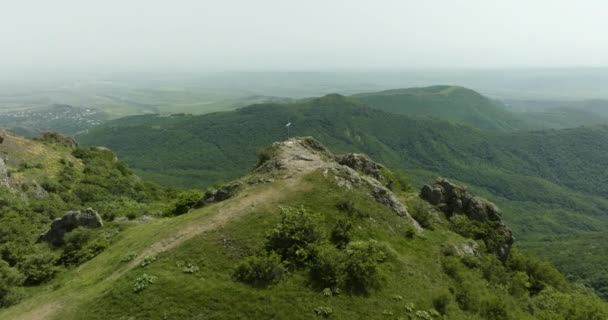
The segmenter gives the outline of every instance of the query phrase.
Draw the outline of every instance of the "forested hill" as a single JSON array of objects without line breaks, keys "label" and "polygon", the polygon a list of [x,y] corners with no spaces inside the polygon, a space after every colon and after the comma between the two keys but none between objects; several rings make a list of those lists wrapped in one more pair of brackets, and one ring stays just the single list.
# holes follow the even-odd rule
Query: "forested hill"
[{"label": "forested hill", "polygon": [[286,136],[285,123],[292,122],[291,133],[295,135],[312,135],[341,151],[363,151],[396,168],[407,169],[423,169],[447,175],[490,188],[502,195],[512,198],[520,198],[525,191],[503,186],[493,186],[482,178],[480,173],[490,168],[517,175],[540,178],[579,191],[608,197],[608,185],[601,182],[608,180],[608,171],[603,170],[608,162],[608,126],[597,126],[558,130],[504,132],[486,131],[433,119],[422,119],[387,113],[366,106],[353,99],[337,95],[330,95],[301,104],[283,105],[271,104],[255,105],[234,111],[197,116],[163,116],[152,115],[129,117],[116,120],[78,137],[79,141],[87,145],[101,145],[110,147],[121,155],[123,159],[145,175],[175,184],[203,186],[222,179],[234,178],[246,172],[255,158],[256,150],[262,146]]},{"label": "forested hill", "polygon": [[463,87],[443,85],[417,88],[397,89],[371,93],[356,94],[352,97],[371,106],[388,112],[412,116],[422,116],[433,117],[443,120],[463,123],[473,127],[489,129],[509,130],[518,129],[530,129],[535,124],[519,114],[511,112],[500,102],[484,96],[472,90]]},{"label": "forested hill", "polygon": [[579,246],[573,246],[567,235],[596,242],[598,238],[605,240],[608,229],[608,202],[605,198],[608,192],[606,165],[608,161],[608,127],[602,126],[528,132],[506,132],[482,130],[434,119],[423,119],[388,113],[364,105],[359,100],[338,95],[330,95],[302,103],[285,105],[273,104],[254,105],[234,111],[195,116],[177,116],[167,117],[152,115],[125,118],[110,122],[78,137],[81,144],[109,146],[141,175],[159,182],[185,187],[204,187],[221,180],[226,181],[245,174],[255,162],[257,151],[263,146],[286,137],[285,123],[291,121],[291,135],[314,136],[339,153],[351,151],[363,152],[395,169],[405,171],[415,184],[441,175],[472,184],[478,191],[498,199],[499,204],[514,209],[506,216],[522,240],[520,244],[538,253],[556,261],[561,255],[550,253],[560,251],[571,256],[582,263],[557,265],[576,278],[582,278],[601,290],[605,290],[608,271],[602,262],[602,246],[589,248],[598,254],[582,255]]}]

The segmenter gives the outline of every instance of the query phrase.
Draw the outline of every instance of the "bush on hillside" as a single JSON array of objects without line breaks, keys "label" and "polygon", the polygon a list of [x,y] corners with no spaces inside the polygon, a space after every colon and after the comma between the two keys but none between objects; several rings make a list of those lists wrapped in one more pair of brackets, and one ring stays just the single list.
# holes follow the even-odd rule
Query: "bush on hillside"
[{"label": "bush on hillside", "polygon": [[334,227],[331,232],[330,240],[337,248],[341,249],[345,248],[347,244],[351,241],[351,236],[352,224],[347,220],[339,219]]},{"label": "bush on hillside", "polygon": [[433,230],[432,221],[433,221],[433,217],[431,213],[429,207],[425,206],[425,202],[420,199],[415,199],[411,206],[409,207],[409,211],[411,215],[419,224],[422,228]]},{"label": "bush on hillside", "polygon": [[77,265],[87,261],[93,258],[106,249],[109,244],[109,242],[107,238],[99,236],[92,230],[83,227],[79,227],[64,235],[64,241],[65,241],[62,254],[59,261],[65,265]]},{"label": "bush on hillside", "polygon": [[353,293],[367,293],[373,289],[378,287],[380,283],[380,279],[378,267],[379,262],[385,259],[386,255],[375,241],[356,241],[348,244],[345,250],[346,258],[344,268],[344,288]]},{"label": "bush on hillside", "polygon": [[53,253],[43,251],[31,254],[24,257],[22,262],[19,263],[18,267],[25,277],[24,285],[37,285],[43,283],[52,279],[59,270],[56,265],[57,259]]},{"label": "bush on hillside", "polygon": [[0,307],[4,307],[9,306],[16,303],[20,300],[20,295],[18,290],[16,290],[16,287],[22,284],[24,280],[24,276],[16,269],[12,267],[4,260],[0,260]]},{"label": "bush on hillside", "polygon": [[316,254],[313,263],[311,263],[310,273],[313,284],[320,288],[338,288],[343,287],[345,278],[345,269],[346,255],[335,247],[331,245],[321,245],[316,250]]},{"label": "bush on hillside", "polygon": [[282,260],[287,262],[289,266],[302,266],[314,257],[314,245],[323,238],[322,225],[322,218],[320,214],[308,211],[303,207],[294,208],[290,207],[281,207],[281,221],[272,231],[267,237],[266,250],[269,252],[275,252],[280,256]]},{"label": "bush on hillside", "polygon": [[277,282],[282,278],[286,271],[285,267],[283,265],[279,256],[273,253],[268,255],[260,256],[251,256],[241,261],[236,268],[233,274],[233,276],[236,280],[250,284],[254,286],[263,287],[270,285]]},{"label": "bush on hillside", "polygon": [[184,214],[188,212],[197,202],[197,201],[201,199],[202,195],[199,191],[187,191],[186,192],[182,192],[178,194],[177,199],[171,204],[170,208],[166,211],[165,215],[170,216],[175,216]]},{"label": "bush on hillside", "polygon": [[410,192],[414,189],[409,181],[406,176],[399,172],[395,171],[391,171],[385,168],[381,169],[381,174],[388,180],[387,185],[388,189],[394,192]]},{"label": "bush on hillside", "polygon": [[147,288],[157,280],[157,277],[146,274],[140,275],[142,276],[137,277],[134,284],[133,291],[136,293],[140,292]]}]

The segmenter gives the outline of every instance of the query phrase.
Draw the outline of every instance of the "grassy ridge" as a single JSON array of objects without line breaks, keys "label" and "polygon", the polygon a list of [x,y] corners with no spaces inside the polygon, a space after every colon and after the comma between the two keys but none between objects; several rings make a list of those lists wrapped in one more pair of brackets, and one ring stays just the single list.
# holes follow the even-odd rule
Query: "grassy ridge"
[{"label": "grassy ridge", "polygon": [[[445,247],[463,245],[466,240],[448,230],[446,219],[440,216],[433,220],[434,230],[427,230],[420,236],[407,236],[408,222],[374,201],[362,190],[340,188],[319,172],[307,176],[295,188],[280,181],[249,187],[234,199],[197,210],[178,217],[161,219],[127,228],[118,237],[112,246],[74,272],[54,280],[36,299],[0,312],[0,317],[19,319],[42,307],[55,307],[51,319],[98,319],[139,317],[149,319],[304,319],[329,317],[335,319],[438,318],[430,316],[439,310],[449,319],[567,319],[598,319],[607,311],[601,302],[583,290],[567,287],[559,289],[547,283],[541,294],[530,295],[515,279],[522,275],[490,262],[492,257],[462,259],[445,254]],[[338,220],[348,219],[353,225],[352,241],[375,239],[388,255],[378,267],[381,285],[366,295],[344,293],[327,295],[323,289],[311,285],[309,273],[303,269],[291,270],[281,281],[267,288],[258,288],[236,281],[232,276],[234,268],[243,258],[257,253],[264,244],[267,235],[280,221],[279,205],[296,207],[302,205],[322,216],[322,232],[328,235]],[[145,264],[136,263],[130,270],[125,267],[131,263],[122,261],[130,252],[141,255],[157,243],[169,243],[177,235],[193,226],[215,226],[164,252],[158,252]],[[222,224],[214,224],[218,217],[232,214],[245,199],[259,199],[258,205],[250,206]],[[335,206],[346,198],[350,199],[358,214],[353,217]],[[400,194],[408,200],[409,207],[432,211],[412,194]],[[133,287],[144,274],[155,280],[136,293]],[[195,271],[185,271],[188,264],[196,267]],[[262,196],[271,190],[274,197]]]},{"label": "grassy ridge", "polygon": [[[259,148],[287,136],[283,124],[292,121],[292,135],[314,136],[338,153],[348,151],[363,152],[392,168],[407,171],[413,181],[428,181],[429,176],[443,175],[467,183],[512,209],[506,217],[518,232],[520,241],[547,236],[559,237],[567,233],[605,232],[608,228],[608,203],[604,198],[608,193],[605,166],[608,161],[608,128],[603,126],[528,132],[503,132],[479,130],[464,125],[431,119],[419,119],[388,113],[365,106],[355,99],[331,95],[297,104],[283,105],[268,104],[251,106],[234,111],[200,116],[169,117],[145,116],[125,118],[92,131],[78,138],[84,144],[110,146],[142,176],[183,186],[203,187],[220,180],[229,180],[245,174],[255,162],[255,154]],[[575,246],[569,247],[567,237],[549,244],[577,255]],[[540,253],[549,258],[555,258],[550,249]],[[592,265],[596,262],[581,256],[584,264]]]}]

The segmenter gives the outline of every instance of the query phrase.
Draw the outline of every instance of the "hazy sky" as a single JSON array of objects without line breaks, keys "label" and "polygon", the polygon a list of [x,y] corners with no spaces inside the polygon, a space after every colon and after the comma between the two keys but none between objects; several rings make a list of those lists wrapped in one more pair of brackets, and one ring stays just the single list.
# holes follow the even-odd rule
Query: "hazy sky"
[{"label": "hazy sky", "polygon": [[541,67],[608,66],[608,2],[600,0],[355,0],[55,0],[0,0],[0,68],[17,70],[35,68],[102,70],[146,70],[150,69],[185,70],[297,70],[456,67]]}]

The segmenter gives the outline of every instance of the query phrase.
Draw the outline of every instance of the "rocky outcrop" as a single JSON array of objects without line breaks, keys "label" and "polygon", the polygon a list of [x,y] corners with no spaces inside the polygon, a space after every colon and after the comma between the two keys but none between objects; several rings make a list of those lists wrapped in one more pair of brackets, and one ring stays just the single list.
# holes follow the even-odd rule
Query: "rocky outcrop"
[{"label": "rocky outcrop", "polygon": [[354,153],[350,153],[345,155],[337,156],[337,161],[339,164],[347,166],[355,170],[371,176],[379,180],[384,180],[381,171],[384,167],[381,165],[373,161],[367,156],[363,154]]},{"label": "rocky outcrop", "polygon": [[48,242],[56,246],[62,245],[64,241],[63,238],[65,233],[67,233],[79,227],[94,228],[98,228],[103,226],[103,221],[99,214],[95,210],[88,208],[81,211],[71,211],[66,213],[62,218],[58,218],[53,221],[49,230],[41,235],[38,240]]},{"label": "rocky outcrop", "polygon": [[217,188],[212,188],[205,192],[203,196],[192,208],[200,208],[207,204],[223,201],[228,199],[234,196],[240,189],[242,185],[240,181],[236,181],[223,185]]},{"label": "rocky outcrop", "polygon": [[435,206],[440,210],[445,213],[448,218],[461,214],[472,220],[480,222],[489,222],[494,228],[494,230],[501,240],[500,244],[494,246],[492,250],[503,262],[507,260],[514,238],[509,227],[504,224],[501,213],[497,206],[493,203],[485,199],[473,195],[464,187],[454,184],[443,178],[439,178],[432,186],[426,185],[421,188],[420,197]]},{"label": "rocky outcrop", "polygon": [[338,186],[348,189],[356,187],[367,189],[371,197],[379,203],[389,208],[398,215],[408,220],[417,231],[423,230],[418,223],[409,213],[405,207],[385,184],[385,179],[381,173],[382,165],[374,162],[368,157],[362,154],[349,154],[338,156],[333,155],[323,144],[311,137],[298,137],[280,142],[276,142],[264,151],[261,155],[251,180],[255,182],[282,179],[289,179],[318,170],[328,179],[334,179]]}]

